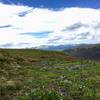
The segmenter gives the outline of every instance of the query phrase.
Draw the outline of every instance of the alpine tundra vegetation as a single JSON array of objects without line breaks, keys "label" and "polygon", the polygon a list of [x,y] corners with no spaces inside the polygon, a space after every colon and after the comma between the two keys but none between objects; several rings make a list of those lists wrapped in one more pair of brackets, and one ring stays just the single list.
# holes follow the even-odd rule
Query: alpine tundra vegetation
[{"label": "alpine tundra vegetation", "polygon": [[98,62],[89,60],[76,58],[77,57],[68,56],[64,53],[59,51],[47,51],[43,50],[25,49],[0,49],[0,99],[3,100],[99,100],[100,98],[100,65]]}]

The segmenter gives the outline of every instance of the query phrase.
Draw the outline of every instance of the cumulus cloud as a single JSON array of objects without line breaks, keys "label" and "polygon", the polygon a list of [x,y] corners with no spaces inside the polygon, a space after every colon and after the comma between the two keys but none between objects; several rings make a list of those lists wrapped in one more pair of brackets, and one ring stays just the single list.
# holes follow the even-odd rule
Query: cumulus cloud
[{"label": "cumulus cloud", "polygon": [[10,25],[3,25],[5,26],[0,26],[0,28],[4,28],[13,27]]},{"label": "cumulus cloud", "polygon": [[77,23],[76,23],[68,27],[67,27],[61,31],[74,31],[82,27],[88,27],[88,25],[83,24],[79,22]]},{"label": "cumulus cloud", "polygon": [[1,3],[0,4],[0,47],[12,47],[17,48],[34,47],[42,45],[53,45],[70,44],[89,43],[100,43],[100,9],[84,8],[73,7],[71,8],[65,8],[57,11],[44,8],[34,8],[22,5],[9,5]]}]

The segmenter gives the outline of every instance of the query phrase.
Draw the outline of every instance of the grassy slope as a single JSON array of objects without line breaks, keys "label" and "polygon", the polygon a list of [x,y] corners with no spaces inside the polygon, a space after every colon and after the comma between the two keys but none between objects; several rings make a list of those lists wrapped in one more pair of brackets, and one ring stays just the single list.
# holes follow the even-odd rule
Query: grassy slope
[{"label": "grassy slope", "polygon": [[61,52],[46,51],[36,50],[22,49],[24,50],[8,50],[0,49],[0,100],[99,100],[100,96],[100,64],[96,64],[95,62],[87,60],[82,61],[76,59],[72,57],[67,56]]}]

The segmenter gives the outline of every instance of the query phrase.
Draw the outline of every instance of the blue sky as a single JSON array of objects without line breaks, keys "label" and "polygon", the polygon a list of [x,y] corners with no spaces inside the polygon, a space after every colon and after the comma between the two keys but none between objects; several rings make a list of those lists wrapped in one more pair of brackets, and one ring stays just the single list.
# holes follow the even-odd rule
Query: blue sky
[{"label": "blue sky", "polygon": [[100,8],[100,1],[98,0],[1,0],[4,2],[2,3],[11,4],[12,3],[17,4],[21,4],[34,7],[40,7],[51,8],[55,8],[53,9],[57,8],[70,7],[77,7],[92,8]]},{"label": "blue sky", "polygon": [[46,46],[51,45],[59,45],[88,43],[100,43],[100,1],[98,0],[0,0],[0,49],[1,47],[8,48],[25,48],[38,47],[44,45]]}]

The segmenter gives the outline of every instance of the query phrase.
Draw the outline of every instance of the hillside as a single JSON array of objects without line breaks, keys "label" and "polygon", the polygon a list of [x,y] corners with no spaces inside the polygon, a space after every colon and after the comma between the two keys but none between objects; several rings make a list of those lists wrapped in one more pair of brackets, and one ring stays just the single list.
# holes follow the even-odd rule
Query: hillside
[{"label": "hillside", "polygon": [[68,56],[62,52],[52,51],[37,50],[29,49],[0,49],[0,100],[99,100],[100,96],[100,64],[94,62],[89,60],[83,60],[77,59],[74,57]]},{"label": "hillside", "polygon": [[82,58],[94,60],[100,60],[100,44],[89,44],[91,45],[87,44],[89,45],[79,45],[79,46],[75,48],[69,49],[64,50],[65,53],[66,51],[66,54],[77,57]]}]

